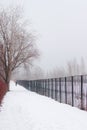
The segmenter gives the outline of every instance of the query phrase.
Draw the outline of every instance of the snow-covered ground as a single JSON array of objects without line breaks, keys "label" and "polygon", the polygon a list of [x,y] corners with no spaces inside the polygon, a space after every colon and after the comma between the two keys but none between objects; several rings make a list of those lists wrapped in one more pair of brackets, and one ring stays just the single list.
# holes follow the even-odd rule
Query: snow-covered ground
[{"label": "snow-covered ground", "polygon": [[0,130],[87,130],[87,112],[79,110],[79,109],[60,103],[57,102],[49,98],[42,96],[39,95],[33,92],[31,92],[20,86],[19,85],[15,86],[14,82],[11,81],[10,85],[10,89],[11,91],[7,93],[3,101],[3,102],[0,114]]}]

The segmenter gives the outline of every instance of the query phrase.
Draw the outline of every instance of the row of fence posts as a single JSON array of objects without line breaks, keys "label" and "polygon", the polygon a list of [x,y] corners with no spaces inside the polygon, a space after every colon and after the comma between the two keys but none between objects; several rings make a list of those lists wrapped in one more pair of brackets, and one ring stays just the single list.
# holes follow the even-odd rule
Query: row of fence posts
[{"label": "row of fence posts", "polygon": [[74,106],[78,107],[78,108],[86,110],[87,108],[87,84],[86,86],[87,79],[86,81],[87,77],[87,76],[86,76],[80,75],[82,76],[73,76],[69,77],[57,78],[48,79],[34,80],[27,81],[23,80],[18,81],[18,83],[22,85],[29,90],[35,92],[39,94],[44,95],[53,99],[56,99],[54,100],[61,102],[59,103],[64,103]]}]

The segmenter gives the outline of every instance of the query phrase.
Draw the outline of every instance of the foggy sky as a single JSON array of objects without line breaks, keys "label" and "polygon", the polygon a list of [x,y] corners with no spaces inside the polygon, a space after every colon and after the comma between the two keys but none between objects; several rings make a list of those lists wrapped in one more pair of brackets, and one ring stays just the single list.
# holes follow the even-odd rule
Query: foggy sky
[{"label": "foggy sky", "polygon": [[0,1],[0,3],[2,7],[10,5],[18,5],[22,6],[24,10],[24,14],[26,18],[30,19],[31,25],[38,35],[37,40],[37,45],[41,53],[41,58],[38,62],[37,64],[41,66],[44,70],[48,70],[54,68],[58,66],[65,66],[66,62],[75,58],[79,61],[81,57],[85,58],[86,61],[87,59],[87,1],[85,0],[2,0],[4,1]]}]

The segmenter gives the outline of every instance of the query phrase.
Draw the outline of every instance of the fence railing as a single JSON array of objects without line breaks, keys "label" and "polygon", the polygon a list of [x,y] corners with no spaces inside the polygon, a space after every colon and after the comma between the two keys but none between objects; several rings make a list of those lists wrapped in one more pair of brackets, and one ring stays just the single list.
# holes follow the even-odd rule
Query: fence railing
[{"label": "fence railing", "polygon": [[29,90],[35,92],[39,94],[44,95],[62,103],[64,103],[80,108],[80,109],[87,110],[87,75],[82,75],[80,76],[73,76],[69,77],[55,78],[49,79],[33,80],[28,81],[24,80],[20,80],[16,81],[19,82],[17,83],[23,86]]}]

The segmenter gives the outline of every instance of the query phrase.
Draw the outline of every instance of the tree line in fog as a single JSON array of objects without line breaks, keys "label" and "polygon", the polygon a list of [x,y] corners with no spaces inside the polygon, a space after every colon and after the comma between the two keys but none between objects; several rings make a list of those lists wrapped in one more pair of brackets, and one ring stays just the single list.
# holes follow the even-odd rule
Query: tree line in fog
[{"label": "tree line in fog", "polygon": [[12,77],[18,78],[17,79],[28,80],[40,79],[53,78],[65,77],[66,75],[66,77],[69,76],[79,75],[83,75],[87,74],[86,63],[83,57],[82,57],[79,63],[76,59],[74,59],[72,60],[67,62],[66,65],[66,66],[59,67],[53,68],[54,69],[47,71],[49,72],[45,72],[40,66],[34,66],[23,68],[22,68],[21,72],[20,70],[16,70],[20,72],[19,73],[18,77],[16,75]]}]

